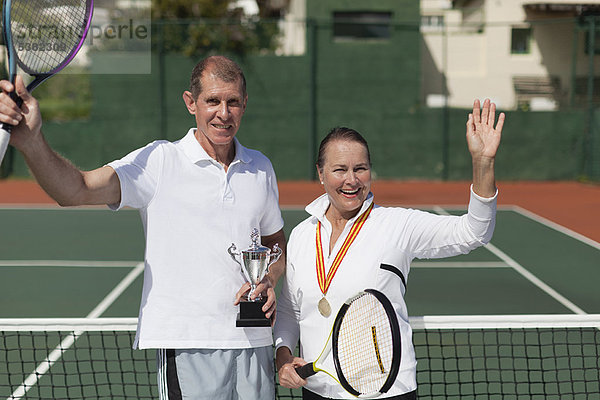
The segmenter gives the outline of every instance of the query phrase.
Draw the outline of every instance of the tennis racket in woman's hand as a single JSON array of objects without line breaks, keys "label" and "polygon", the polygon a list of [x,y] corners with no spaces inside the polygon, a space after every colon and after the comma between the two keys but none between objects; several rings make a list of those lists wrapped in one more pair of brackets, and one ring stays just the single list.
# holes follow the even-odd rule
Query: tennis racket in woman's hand
[{"label": "tennis racket in woman's hand", "polygon": [[[14,84],[17,71],[17,65],[26,73],[35,78],[27,87],[30,92],[45,80],[57,73],[69,64],[82,46],[90,26],[93,12],[93,0],[3,0],[2,20],[4,40],[6,46],[9,69],[9,79]],[[11,126],[7,124],[0,124],[0,163],[3,158],[9,142]],[[13,91],[11,95],[20,107],[22,101]]]},{"label": "tennis racket in woman's hand", "polygon": [[[400,331],[396,314],[389,299],[382,293],[373,289],[366,289],[350,298],[342,305],[336,316],[332,330],[322,352],[316,360],[303,366],[296,368],[298,375],[305,379],[319,372],[325,372],[336,380],[348,392],[357,397],[374,397],[387,392],[394,382],[398,373],[401,355],[401,342]],[[335,367],[335,371],[327,371],[323,369],[323,362],[331,352]]]}]

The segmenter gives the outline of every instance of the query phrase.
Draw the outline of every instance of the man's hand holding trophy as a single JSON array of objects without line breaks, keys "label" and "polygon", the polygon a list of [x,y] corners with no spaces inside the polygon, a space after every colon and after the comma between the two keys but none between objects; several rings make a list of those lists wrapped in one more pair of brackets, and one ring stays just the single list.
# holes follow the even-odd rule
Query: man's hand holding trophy
[{"label": "man's hand holding trophy", "polygon": [[243,273],[250,286],[250,291],[240,302],[240,311],[236,323],[237,327],[271,327],[271,320],[266,317],[262,309],[266,301],[259,293],[253,300],[252,297],[257,286],[264,278],[268,272],[269,266],[276,262],[283,252],[276,243],[272,250],[260,244],[260,236],[258,231],[255,227],[251,232],[252,245],[248,248],[238,253],[234,243],[229,247],[228,252],[233,259],[240,265]]}]

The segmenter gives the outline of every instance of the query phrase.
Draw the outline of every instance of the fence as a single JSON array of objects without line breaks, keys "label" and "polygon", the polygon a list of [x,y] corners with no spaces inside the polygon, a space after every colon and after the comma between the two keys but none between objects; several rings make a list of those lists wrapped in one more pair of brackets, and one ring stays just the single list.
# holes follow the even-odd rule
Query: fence
[{"label": "fence", "polygon": [[[315,154],[320,140],[333,126],[343,125],[355,128],[369,140],[375,176],[386,179],[470,179],[471,164],[464,137],[464,127],[472,98],[491,97],[507,115],[502,145],[496,164],[498,179],[568,180],[600,178],[600,123],[596,109],[600,98],[599,65],[594,65],[594,57],[585,56],[585,49],[600,47],[594,43],[597,21],[594,17],[586,19],[563,19],[530,24],[530,29],[537,37],[535,54],[516,54],[510,39],[506,48],[490,49],[496,37],[520,34],[514,24],[508,22],[479,27],[392,22],[381,37],[356,38],[340,29],[340,22],[310,19],[294,22],[305,39],[304,48],[288,51],[267,49],[228,54],[242,65],[248,82],[249,104],[238,137],[244,145],[261,150],[272,160],[280,180],[314,179]],[[223,21],[154,21],[151,26],[153,41],[149,74],[88,74],[92,106],[86,118],[66,121],[46,120],[43,131],[51,145],[81,168],[95,168],[155,139],[178,140],[194,123],[181,98],[181,93],[189,86],[189,74],[197,59],[216,51],[206,47],[190,55],[190,49],[174,49],[168,42],[179,34],[187,44],[189,29],[201,25],[211,27],[223,26]],[[28,172],[21,155],[11,150],[1,168],[4,175],[27,176]],[[554,37],[543,36],[556,31],[572,35],[558,47],[560,54],[554,54],[546,43]],[[544,74],[538,64],[546,61]],[[480,47],[469,46],[480,41]],[[507,53],[504,59],[496,54]],[[478,61],[469,63],[469,57]]]}]

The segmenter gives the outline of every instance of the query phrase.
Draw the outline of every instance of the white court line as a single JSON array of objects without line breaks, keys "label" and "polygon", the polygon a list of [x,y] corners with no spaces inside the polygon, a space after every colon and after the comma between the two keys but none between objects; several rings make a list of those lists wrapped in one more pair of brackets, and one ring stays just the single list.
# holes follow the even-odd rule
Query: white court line
[{"label": "white court line", "polygon": [[100,206],[93,205],[87,206],[72,206],[62,207],[57,204],[47,203],[37,203],[27,204],[17,203],[13,204],[9,203],[3,203],[0,207],[0,211],[58,211],[62,212],[73,211],[87,211],[91,210],[106,211],[115,212],[104,206],[100,205]]},{"label": "white court line", "polygon": [[[115,213],[105,205],[92,205],[70,206],[61,206],[56,203],[31,203],[27,204],[21,203],[4,203],[0,205],[0,211],[18,211],[22,210],[27,211],[37,211],[35,210],[44,211],[86,211],[90,210],[109,211]],[[127,207],[122,210],[135,210]]]},{"label": "white court line", "polygon": [[436,262],[424,261],[414,261],[411,265],[411,269],[418,268],[438,268],[442,269],[447,268],[509,268],[511,267],[504,262],[480,262],[476,261],[462,262],[456,262],[440,261]]},{"label": "white court line", "polygon": [[[587,313],[541,280],[501,250],[491,243],[483,246],[490,251],[528,280],[536,286],[545,292],[561,304],[572,311],[577,314],[583,315]],[[451,215],[445,210],[437,206],[433,208],[438,214],[445,215]]]},{"label": "white court line", "polygon": [[[85,331],[76,331],[64,338],[61,342],[36,368],[13,393],[8,399],[20,399],[24,397],[29,389],[36,385],[39,379],[61,358],[63,353],[71,347],[77,339]],[[109,308],[112,304],[131,284],[144,270],[144,263],[138,263],[132,271],[85,317],[88,318],[97,318]]]},{"label": "white court line", "polygon": [[[600,243],[589,238],[566,227],[552,221],[533,212],[516,205],[504,205],[498,206],[498,210],[509,211],[515,212],[532,220],[573,238],[600,250]],[[444,208],[441,206],[435,206],[433,207],[425,207],[431,209],[437,212],[442,209],[444,213],[448,209],[464,211],[464,208]]]},{"label": "white court line", "polygon": [[553,229],[559,232],[578,240],[595,248],[600,250],[600,243],[597,242],[587,237],[572,230],[545,218],[521,207],[514,205],[510,209],[537,222]]},{"label": "white court line", "polygon": [[577,314],[583,315],[587,313],[541,280],[505,253],[489,242],[485,247],[485,248],[489,250],[504,261],[532,283],[552,297],[564,306]]},{"label": "white court line", "polygon": [[140,263],[140,261],[97,261],[75,260],[0,260],[0,267],[15,267],[13,266],[22,267],[107,267],[130,268],[134,267]]}]

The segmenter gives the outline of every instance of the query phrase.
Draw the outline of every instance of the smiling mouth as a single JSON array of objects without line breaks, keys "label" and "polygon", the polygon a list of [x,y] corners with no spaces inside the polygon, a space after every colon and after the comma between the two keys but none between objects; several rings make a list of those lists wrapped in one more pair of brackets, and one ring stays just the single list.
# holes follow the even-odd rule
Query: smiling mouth
[{"label": "smiling mouth", "polygon": [[215,124],[213,124],[214,127],[218,129],[229,129],[233,126],[231,125]]},{"label": "smiling mouth", "polygon": [[354,190],[346,190],[342,189],[340,190],[342,194],[351,196],[354,195],[358,194],[360,190],[360,188],[358,188]]}]

